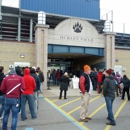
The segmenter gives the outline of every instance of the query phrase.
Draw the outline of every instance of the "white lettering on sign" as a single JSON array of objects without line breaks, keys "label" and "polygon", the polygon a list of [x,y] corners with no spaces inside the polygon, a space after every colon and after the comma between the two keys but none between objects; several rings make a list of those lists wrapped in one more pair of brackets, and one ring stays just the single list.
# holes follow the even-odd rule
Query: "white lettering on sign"
[{"label": "white lettering on sign", "polygon": [[60,36],[60,39],[65,40],[71,40],[76,41],[89,42],[94,42],[94,39],[92,38],[86,38],[80,37],[66,36]]}]

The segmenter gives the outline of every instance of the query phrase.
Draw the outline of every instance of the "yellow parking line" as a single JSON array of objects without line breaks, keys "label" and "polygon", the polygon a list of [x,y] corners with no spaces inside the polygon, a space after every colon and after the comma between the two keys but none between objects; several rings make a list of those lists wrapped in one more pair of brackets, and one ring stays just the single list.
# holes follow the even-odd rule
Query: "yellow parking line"
[{"label": "yellow parking line", "polygon": [[[104,107],[106,106],[106,103],[105,103],[102,105],[92,113],[88,116],[91,117],[92,117],[99,111]],[[84,124],[84,122],[81,123]]]},{"label": "yellow parking line", "polygon": [[[129,100],[126,99],[119,108],[114,116],[115,120],[119,114],[127,102]],[[107,125],[105,129],[103,130],[109,130],[111,127],[111,125]]]},{"label": "yellow parking line", "polygon": [[52,100],[52,102],[55,102],[59,100],[60,99],[55,99],[57,100]]},{"label": "yellow parking line", "polygon": [[[67,113],[70,114],[81,108],[81,106],[78,107],[74,109]],[[101,96],[98,96],[94,98],[89,101],[90,102],[91,102],[99,98]]]},{"label": "yellow parking line", "polygon": [[60,107],[60,108],[72,103],[76,101],[82,99],[80,98],[82,97],[78,98],[69,102],[66,103],[58,107]]},{"label": "yellow parking line", "polygon": [[69,120],[78,127],[82,130],[89,130],[89,128],[88,128],[82,124],[82,122],[77,121],[77,120],[68,114],[63,110],[55,104],[50,100],[48,98],[44,98],[44,100],[46,100],[49,104],[50,102],[50,106],[51,105],[61,113]]}]

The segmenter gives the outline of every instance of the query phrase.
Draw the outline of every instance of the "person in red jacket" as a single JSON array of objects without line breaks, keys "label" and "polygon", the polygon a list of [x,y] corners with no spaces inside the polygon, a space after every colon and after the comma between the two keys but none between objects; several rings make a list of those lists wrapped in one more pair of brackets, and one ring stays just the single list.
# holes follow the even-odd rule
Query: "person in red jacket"
[{"label": "person in red jacket", "polygon": [[101,93],[102,91],[101,87],[102,83],[103,72],[102,69],[100,69],[98,74],[97,77],[98,84],[97,85],[97,89],[98,93]]},{"label": "person in red jacket", "polygon": [[56,84],[59,85],[60,80],[61,76],[59,68],[56,73]]},{"label": "person in red jacket", "polygon": [[36,88],[36,84],[34,79],[31,75],[30,77],[30,69],[26,68],[24,71],[24,75],[23,77],[25,84],[26,89],[25,90],[22,94],[21,97],[21,117],[22,121],[26,120],[27,119],[25,107],[27,99],[28,100],[29,108],[32,118],[33,119],[37,118],[36,111],[35,113],[34,106],[34,91]]},{"label": "person in red jacket", "polygon": [[7,124],[10,111],[11,109],[12,113],[12,119],[11,130],[16,130],[18,118],[18,113],[19,109],[20,99],[21,91],[22,93],[25,89],[25,85],[22,77],[21,77],[17,75],[16,74],[15,70],[11,70],[9,74],[9,76],[5,77],[2,82],[0,90],[1,91],[5,94],[5,109],[3,121],[3,127],[2,125],[3,130],[7,130]]},{"label": "person in red jacket", "polygon": [[80,121],[84,122],[88,122],[88,120],[92,120],[90,119],[92,118],[88,117],[88,109],[90,94],[90,84],[91,80],[89,76],[89,75],[91,72],[91,68],[87,65],[84,66],[84,71],[81,75],[79,81],[79,87],[81,91],[81,97],[82,101],[80,115]]}]

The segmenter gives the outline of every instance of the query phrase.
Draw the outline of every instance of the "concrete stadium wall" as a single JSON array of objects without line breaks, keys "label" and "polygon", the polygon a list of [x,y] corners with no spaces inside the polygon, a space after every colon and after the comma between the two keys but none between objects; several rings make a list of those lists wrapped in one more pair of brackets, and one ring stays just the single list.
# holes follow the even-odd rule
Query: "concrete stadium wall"
[{"label": "concrete stadium wall", "polygon": [[123,67],[121,68],[126,68],[126,72],[122,72],[122,75],[126,74],[130,79],[130,50],[122,49],[115,49],[115,59],[118,59],[120,61],[116,62],[115,60],[115,65],[119,65]]},{"label": "concrete stadium wall", "polygon": [[[4,41],[0,41],[0,65],[3,66],[4,66],[5,70],[5,75],[9,69],[9,65],[14,65],[14,62],[30,62],[30,65],[33,66],[35,65],[35,44],[22,42]],[[25,56],[23,59],[22,57],[21,59],[20,54],[24,54]]]}]

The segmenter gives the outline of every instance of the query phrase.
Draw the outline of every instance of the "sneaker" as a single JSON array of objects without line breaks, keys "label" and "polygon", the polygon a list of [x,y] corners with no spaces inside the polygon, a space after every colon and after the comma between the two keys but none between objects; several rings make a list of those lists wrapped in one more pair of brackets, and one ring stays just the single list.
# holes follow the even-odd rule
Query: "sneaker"
[{"label": "sneaker", "polygon": [[88,122],[88,119],[80,119],[81,122]]},{"label": "sneaker", "polygon": [[108,116],[107,119],[108,120],[110,121],[110,118]]},{"label": "sneaker", "polygon": [[37,117],[38,116],[34,117],[31,119],[36,119]]},{"label": "sneaker", "polygon": [[106,125],[110,125],[115,126],[117,124],[114,122],[109,122],[107,123],[106,124]]},{"label": "sneaker", "polygon": [[93,118],[89,117],[85,117],[85,119],[91,120]]},{"label": "sneaker", "polygon": [[28,118],[27,117],[24,119],[21,120],[24,121]]}]

